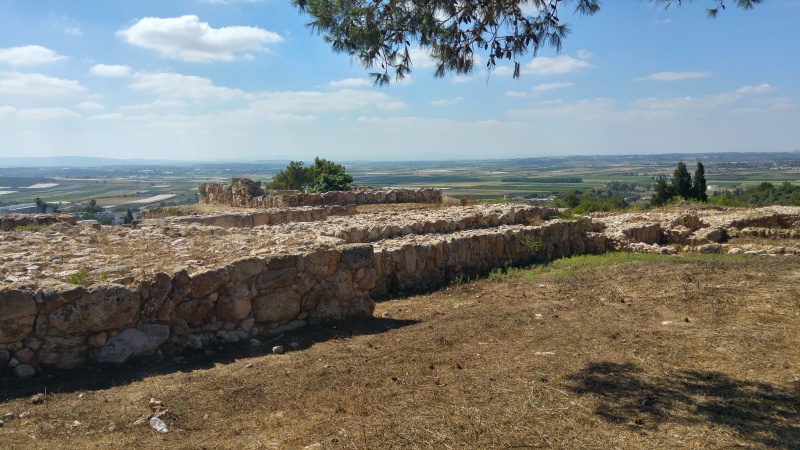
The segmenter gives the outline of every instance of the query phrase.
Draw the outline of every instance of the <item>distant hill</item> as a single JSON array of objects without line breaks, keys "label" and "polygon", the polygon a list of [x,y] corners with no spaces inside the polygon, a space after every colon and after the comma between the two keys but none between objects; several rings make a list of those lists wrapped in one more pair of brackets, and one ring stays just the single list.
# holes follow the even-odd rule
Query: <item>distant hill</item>
[{"label": "distant hill", "polygon": [[69,156],[60,156],[56,157],[0,157],[0,167],[92,167],[117,166],[164,165],[179,165],[194,164],[193,162],[181,161],[139,159],[122,159],[91,157]]}]

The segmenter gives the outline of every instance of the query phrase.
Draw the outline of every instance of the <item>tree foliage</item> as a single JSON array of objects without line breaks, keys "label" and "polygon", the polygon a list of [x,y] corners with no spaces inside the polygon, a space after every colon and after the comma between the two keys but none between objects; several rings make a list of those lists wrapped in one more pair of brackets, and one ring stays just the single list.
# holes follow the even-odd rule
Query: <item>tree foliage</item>
[{"label": "tree foliage", "polygon": [[[535,55],[543,47],[551,47],[560,52],[563,40],[570,34],[570,26],[560,19],[563,8],[574,7],[574,14],[592,15],[598,12],[602,3],[597,0],[300,0],[292,0],[292,4],[312,19],[306,26],[321,36],[334,52],[348,54],[366,68],[381,68],[371,74],[376,85],[385,85],[391,82],[390,71],[396,80],[401,80],[413,70],[411,53],[415,47],[429,52],[436,65],[435,78],[451,74],[470,74],[474,69],[478,54],[482,54],[488,69],[494,68],[499,61],[506,60],[513,62],[515,79],[520,75],[520,58],[531,52]],[[725,9],[725,0],[709,0],[713,5],[707,10],[709,17],[716,17],[719,11]],[[739,8],[750,9],[764,0],[732,0]],[[648,0],[666,8],[674,4],[680,6],[683,0]]]},{"label": "tree foliage", "polygon": [[344,166],[322,158],[316,157],[313,164],[309,167],[305,167],[304,163],[299,161],[292,161],[287,167],[276,174],[267,186],[268,189],[285,190],[295,190],[313,192],[341,191],[349,189],[353,181],[353,177],[347,173]]},{"label": "tree foliage", "polygon": [[706,202],[708,200],[707,189],[707,183],[705,177],[705,173],[703,164],[698,161],[697,166],[692,183],[692,190],[694,198],[702,202]]},{"label": "tree foliage", "polygon": [[314,180],[313,175],[307,167],[304,167],[304,162],[298,161],[291,161],[287,167],[276,174],[268,186],[269,189],[282,190],[295,190],[304,191],[309,184]]},{"label": "tree foliage", "polygon": [[759,207],[771,205],[777,205],[800,206],[800,186],[796,186],[788,182],[784,182],[777,186],[767,182],[744,189],[739,188],[734,190],[717,193],[709,198],[709,203],[725,206],[750,206]]},{"label": "tree foliage", "polygon": [[348,190],[353,181],[353,177],[346,173],[346,169],[343,165],[337,164],[331,161],[317,157],[310,169],[314,179],[308,188],[309,192],[318,192],[339,191]]},{"label": "tree foliage", "polygon": [[706,202],[708,198],[706,191],[707,187],[703,163],[698,162],[693,179],[690,175],[684,162],[680,161],[674,171],[673,176],[671,181],[664,175],[657,177],[653,186],[654,194],[651,198],[650,202],[651,206],[662,206],[669,202],[673,197],[685,200],[697,200],[702,202]]},{"label": "tree foliage", "polygon": [[678,164],[674,172],[672,183],[674,194],[686,200],[693,198],[692,193],[692,180],[685,164],[681,160]]}]

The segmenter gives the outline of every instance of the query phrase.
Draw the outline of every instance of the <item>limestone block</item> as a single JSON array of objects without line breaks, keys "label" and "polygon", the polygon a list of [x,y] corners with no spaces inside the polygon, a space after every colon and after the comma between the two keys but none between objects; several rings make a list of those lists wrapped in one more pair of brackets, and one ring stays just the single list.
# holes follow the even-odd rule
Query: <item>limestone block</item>
[{"label": "limestone block", "polygon": [[252,306],[254,317],[258,323],[271,322],[281,322],[291,320],[297,317],[300,312],[301,296],[289,288],[283,288],[252,300]]},{"label": "limestone block", "polygon": [[142,308],[141,313],[142,318],[148,321],[168,321],[172,313],[173,303],[168,300],[168,296],[172,290],[172,278],[166,273],[161,272],[156,274],[155,278],[146,286],[147,296]]},{"label": "limestone block", "polygon": [[221,286],[227,283],[230,279],[228,272],[224,269],[218,269],[197,274],[191,277],[189,282],[190,292],[190,297],[195,299],[205,297],[216,290]]},{"label": "limestone block", "polygon": [[338,302],[332,298],[328,297],[326,298],[322,298],[319,304],[309,312],[308,321],[312,324],[317,324],[340,320],[343,316],[341,308]]},{"label": "limestone block", "polygon": [[198,299],[184,300],[175,307],[175,314],[177,319],[183,319],[188,323],[194,326],[198,326],[210,318],[211,314],[214,311],[215,303],[212,299],[204,298],[206,299]]},{"label": "limestone block", "polygon": [[101,348],[97,356],[97,361],[104,363],[122,363],[133,357],[148,355],[155,353],[161,345],[165,343],[169,338],[169,328],[167,325],[153,324],[124,330],[109,340],[103,348]]},{"label": "limestone block", "polygon": [[28,336],[33,330],[33,325],[35,321],[37,309],[35,301],[31,292],[13,289],[0,290],[0,343],[7,343],[21,340]]},{"label": "limestone block", "polygon": [[303,260],[305,271],[317,276],[321,276],[324,277],[332,274],[336,269],[337,262],[339,258],[338,252],[330,250],[321,249],[304,255]]},{"label": "limestone block", "polygon": [[341,265],[350,270],[356,271],[355,270],[369,265],[372,263],[374,256],[374,247],[370,244],[347,244],[339,247],[340,255],[339,260]]},{"label": "limestone block", "polygon": [[333,276],[332,283],[334,290],[334,295],[342,305],[349,305],[352,301],[354,294],[352,275],[350,271],[346,270],[338,270]]},{"label": "limestone block", "polygon": [[251,309],[251,291],[246,285],[242,284],[232,291],[223,291],[216,301],[216,316],[220,319],[226,321],[237,322],[247,317]]},{"label": "limestone block", "polygon": [[264,260],[257,258],[246,258],[234,262],[226,267],[230,277],[230,282],[237,283],[244,281],[264,271],[266,266]]},{"label": "limestone block", "polygon": [[39,362],[44,365],[54,366],[58,368],[73,368],[85,363],[88,359],[87,353],[88,347],[85,336],[70,336],[66,337],[50,337],[43,342],[38,355]]},{"label": "limestone block", "polygon": [[86,294],[61,308],[52,311],[48,316],[48,325],[51,330],[56,330],[66,334],[81,334],[121,328],[132,325],[136,320],[140,310],[141,300],[138,290],[132,290],[122,286],[105,283],[101,283],[91,286]]},{"label": "limestone block", "polygon": [[298,272],[297,268],[293,267],[287,267],[287,268],[268,270],[257,278],[255,285],[259,292],[264,293],[267,291],[287,286],[293,284]]}]

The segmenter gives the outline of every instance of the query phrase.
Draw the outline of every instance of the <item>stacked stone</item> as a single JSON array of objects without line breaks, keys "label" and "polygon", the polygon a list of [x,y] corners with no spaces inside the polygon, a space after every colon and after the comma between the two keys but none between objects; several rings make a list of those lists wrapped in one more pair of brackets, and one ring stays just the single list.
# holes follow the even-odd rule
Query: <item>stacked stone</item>
[{"label": "stacked stone", "polygon": [[9,231],[15,228],[25,226],[39,226],[37,225],[47,226],[61,222],[72,225],[75,225],[77,221],[76,217],[68,214],[5,214],[0,217],[0,231]]},{"label": "stacked stone", "polygon": [[236,178],[232,184],[216,183],[206,183],[205,194],[200,196],[201,203],[218,204],[237,207],[256,208],[286,208],[306,206],[322,206],[345,205],[411,203],[423,203],[430,204],[442,202],[442,194],[440,189],[397,189],[375,190],[354,189],[349,191],[337,191],[321,193],[306,193],[279,191],[264,191],[261,187],[261,182],[255,182],[247,178]]},{"label": "stacked stone", "polygon": [[374,305],[369,293],[376,283],[373,247],[369,245],[347,245],[337,248],[321,249],[308,253],[243,259],[222,267],[190,276],[184,270],[172,275],[160,273],[135,289],[109,283],[100,283],[87,287],[57,283],[45,288],[34,286],[14,286],[0,291],[0,363],[21,377],[33,375],[36,366],[77,367],[89,361],[105,363],[122,363],[130,358],[183,347],[201,348],[216,342],[232,343],[265,333],[274,333],[303,326],[373,313]]}]

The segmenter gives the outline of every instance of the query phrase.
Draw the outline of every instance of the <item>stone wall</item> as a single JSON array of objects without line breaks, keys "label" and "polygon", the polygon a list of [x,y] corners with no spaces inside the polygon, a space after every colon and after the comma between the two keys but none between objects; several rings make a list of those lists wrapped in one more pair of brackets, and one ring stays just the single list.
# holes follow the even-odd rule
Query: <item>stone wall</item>
[{"label": "stone wall", "polygon": [[77,220],[74,216],[67,214],[7,214],[5,215],[0,215],[0,231],[9,231],[15,228],[25,226],[47,226],[55,223],[62,222],[74,225]]},{"label": "stone wall", "polygon": [[232,184],[216,183],[206,183],[199,193],[200,203],[217,204],[237,207],[256,208],[281,208],[305,206],[357,205],[368,204],[403,203],[423,203],[430,204],[442,202],[442,194],[440,189],[390,189],[380,190],[355,187],[349,191],[341,191],[321,193],[301,193],[294,191],[265,191],[261,186],[261,182],[252,180],[248,178],[235,178]]},{"label": "stone wall", "polygon": [[249,228],[265,225],[278,225],[290,223],[323,221],[333,216],[343,216],[356,214],[355,205],[285,208],[272,208],[241,212],[202,213],[180,212],[170,208],[158,208],[142,213],[144,219],[168,218],[170,222],[182,224],[196,223],[227,228]]},{"label": "stone wall", "polygon": [[[719,242],[727,235],[739,233],[763,237],[796,239],[800,234],[800,208],[712,214],[634,214],[566,220],[546,220],[553,210],[512,205],[461,209],[441,208],[422,216],[381,217],[380,224],[357,224],[342,217],[314,224],[318,237],[332,236],[305,251],[283,249],[282,253],[244,258],[190,275],[185,269],[174,273],[155,272],[135,287],[102,282],[87,287],[70,285],[49,278],[0,286],[0,372],[11,370],[17,377],[33,376],[41,367],[73,368],[90,362],[119,363],[141,356],[266,337],[307,325],[373,313],[373,299],[395,293],[433,290],[461,276],[485,273],[495,268],[546,261],[560,257],[617,250],[673,253],[682,247],[704,252],[757,253],[759,249],[728,248]],[[781,247],[775,253],[795,253],[790,249]]]},{"label": "stone wall", "polygon": [[218,268],[189,276],[185,270],[173,274],[157,273],[137,289],[109,283],[100,283],[87,287],[52,282],[47,285],[18,285],[0,289],[0,365],[21,377],[29,376],[42,367],[72,368],[94,361],[104,363],[121,363],[135,357],[176,351],[185,348],[199,348],[219,342],[229,343],[272,335],[306,325],[338,320],[348,317],[371,314],[374,308],[373,297],[399,292],[426,290],[440,286],[463,274],[483,273],[497,267],[584,253],[586,248],[582,231],[587,225],[583,222],[554,220],[541,226],[507,225],[495,228],[466,230],[440,235],[408,235],[374,244],[347,244],[304,253],[245,258]]}]

